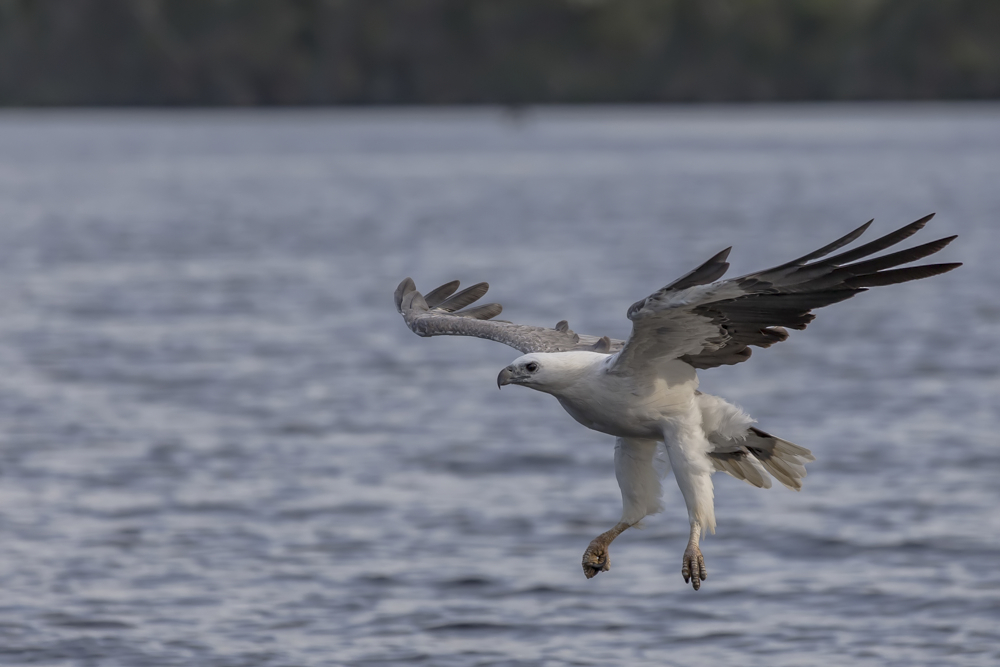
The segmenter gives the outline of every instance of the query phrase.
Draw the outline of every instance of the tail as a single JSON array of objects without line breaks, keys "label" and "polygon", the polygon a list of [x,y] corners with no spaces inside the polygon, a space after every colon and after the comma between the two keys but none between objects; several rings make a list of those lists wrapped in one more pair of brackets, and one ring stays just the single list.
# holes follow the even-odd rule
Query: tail
[{"label": "tail", "polygon": [[759,488],[771,488],[771,475],[788,488],[796,491],[801,490],[802,480],[806,475],[804,464],[816,460],[809,450],[782,439],[773,436],[753,426],[754,420],[738,407],[718,397],[696,391],[696,399],[702,415],[702,427],[711,446],[708,456],[715,469],[729,474]]},{"label": "tail", "polygon": [[805,464],[816,459],[809,450],[790,442],[771,435],[755,427],[750,426],[741,442],[726,441],[727,451],[713,451],[708,454],[716,470],[722,471],[760,488],[771,488],[771,481],[768,473],[787,488],[797,491],[801,490],[803,478],[807,475]]}]

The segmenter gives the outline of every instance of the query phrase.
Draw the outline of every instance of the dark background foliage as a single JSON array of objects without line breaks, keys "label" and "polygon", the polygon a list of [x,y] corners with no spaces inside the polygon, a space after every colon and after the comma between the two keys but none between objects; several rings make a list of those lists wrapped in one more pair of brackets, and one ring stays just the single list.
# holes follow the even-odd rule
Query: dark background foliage
[{"label": "dark background foliage", "polygon": [[1000,2],[993,0],[68,0],[0,0],[0,105],[285,105],[289,104],[623,102],[994,98],[1000,95]]}]

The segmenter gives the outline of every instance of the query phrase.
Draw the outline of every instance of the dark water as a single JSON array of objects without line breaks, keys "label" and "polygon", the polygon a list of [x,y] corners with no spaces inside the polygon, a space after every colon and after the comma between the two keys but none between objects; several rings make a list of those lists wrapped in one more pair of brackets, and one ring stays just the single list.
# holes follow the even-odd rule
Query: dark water
[{"label": "dark water", "polygon": [[[768,665],[996,665],[1000,659],[1000,352],[996,341],[1000,320],[1000,107],[986,105],[550,111],[513,116],[491,111],[132,113],[3,113],[0,129],[0,663],[54,665]],[[740,403],[768,430],[812,449],[818,458],[800,495],[716,476],[719,531],[703,544],[710,577],[697,594],[678,575],[687,528],[681,495],[668,479],[667,511],[615,541],[613,571],[587,582],[578,567],[583,547],[620,516],[610,439],[578,426],[548,397],[518,388],[497,392],[494,376],[517,352],[476,339],[418,339],[405,328],[392,306],[392,289],[408,274],[425,290],[447,280],[490,281],[509,319],[549,325],[565,317],[577,331],[625,337],[627,306],[731,243],[734,275],[788,260],[875,216],[875,235],[934,211],[939,214],[923,239],[962,235],[941,257],[966,267],[933,280],[881,289],[823,311],[809,330],[739,366],[704,373],[703,388]]]}]

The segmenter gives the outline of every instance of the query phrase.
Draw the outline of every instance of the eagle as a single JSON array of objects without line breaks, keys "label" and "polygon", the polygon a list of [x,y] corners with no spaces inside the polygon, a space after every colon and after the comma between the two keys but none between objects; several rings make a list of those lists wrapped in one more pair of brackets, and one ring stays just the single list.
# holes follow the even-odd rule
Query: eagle
[{"label": "eagle", "polygon": [[772,477],[789,489],[800,491],[807,463],[816,460],[809,450],[761,430],[740,407],[699,390],[697,370],[745,362],[754,347],[766,348],[788,338],[788,329],[803,330],[815,317],[812,310],[843,301],[871,288],[931,277],[957,268],[961,263],[928,264],[897,268],[941,251],[956,235],[871,258],[916,233],[933,217],[933,213],[873,241],[829,256],[862,236],[872,221],[815,251],[772,268],[724,280],[730,247],[716,254],[701,265],[627,308],[632,327],[627,341],[574,333],[563,320],[550,329],[493,319],[503,311],[499,304],[472,305],[488,293],[485,281],[459,291],[460,281],[448,282],[423,296],[408,277],[395,289],[395,303],[407,326],[419,336],[459,335],[482,338],[506,344],[523,354],[499,372],[497,386],[518,385],[553,395],[569,415],[588,428],[615,437],[614,465],[624,507],[618,523],[589,542],[581,563],[587,579],[609,570],[611,541],[646,517],[661,511],[661,478],[668,471],[653,462],[660,442],[683,497],[691,528],[681,567],[683,579],[697,591],[708,575],[699,543],[704,532],[715,532],[713,473],[719,470],[759,488],[770,488]]}]

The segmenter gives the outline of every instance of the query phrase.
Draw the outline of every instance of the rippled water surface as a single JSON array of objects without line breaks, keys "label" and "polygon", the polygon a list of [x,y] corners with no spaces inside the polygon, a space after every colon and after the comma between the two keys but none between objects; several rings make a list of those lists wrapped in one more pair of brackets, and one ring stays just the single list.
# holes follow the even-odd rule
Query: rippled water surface
[{"label": "rippled water surface", "polygon": [[[526,112],[515,116],[492,111],[217,112],[7,112],[0,115],[0,664],[102,665],[505,665],[984,665],[1000,664],[1000,355],[996,342],[1000,321],[1000,107],[996,106],[808,106]],[[766,429],[812,449],[817,457],[803,491],[759,490],[724,475],[715,476],[719,530],[703,543],[710,578],[696,594],[678,574],[688,526],[680,493],[668,479],[665,512],[615,541],[613,570],[587,582],[578,566],[583,548],[620,516],[611,439],[573,423],[552,398],[516,387],[497,392],[494,377],[518,353],[481,339],[415,338],[393,310],[392,291],[409,274],[424,291],[448,280],[489,281],[511,320],[548,325],[566,317],[577,332],[626,337],[626,307],[730,244],[734,275],[789,260],[875,216],[875,235],[932,212],[939,214],[922,238],[961,235],[941,256],[967,265],[945,277],[879,289],[824,310],[809,330],[739,366],[704,372],[703,388],[744,405]]]}]

